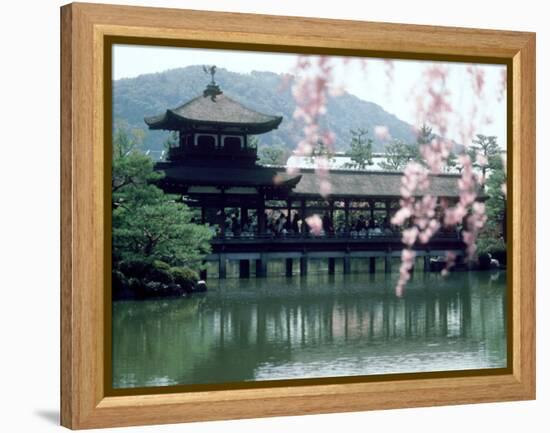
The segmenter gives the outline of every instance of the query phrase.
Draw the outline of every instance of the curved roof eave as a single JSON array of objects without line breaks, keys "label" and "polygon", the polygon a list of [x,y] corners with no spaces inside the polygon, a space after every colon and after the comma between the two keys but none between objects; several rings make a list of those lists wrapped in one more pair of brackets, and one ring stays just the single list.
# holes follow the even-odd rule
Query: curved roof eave
[{"label": "curved roof eave", "polygon": [[176,130],[180,129],[180,126],[174,123],[188,124],[205,125],[211,124],[221,127],[233,127],[246,128],[251,133],[265,133],[278,128],[283,118],[282,116],[272,116],[272,118],[264,122],[258,123],[236,122],[208,121],[197,119],[188,118],[180,115],[170,108],[162,115],[143,118],[145,122],[151,130]]}]

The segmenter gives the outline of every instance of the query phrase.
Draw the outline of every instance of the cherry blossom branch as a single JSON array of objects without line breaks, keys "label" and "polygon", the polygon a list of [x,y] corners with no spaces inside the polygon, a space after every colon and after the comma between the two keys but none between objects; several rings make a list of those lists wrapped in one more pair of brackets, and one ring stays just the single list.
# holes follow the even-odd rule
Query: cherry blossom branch
[{"label": "cherry blossom branch", "polygon": [[[292,90],[293,95],[296,102],[296,108],[293,115],[294,119],[303,125],[303,137],[299,142],[294,153],[300,156],[311,156],[315,146],[321,143],[331,152],[333,148],[335,140],[333,132],[328,129],[321,129],[320,120],[326,113],[329,91],[333,78],[333,66],[330,58],[326,56],[319,56],[312,59],[307,56],[300,56],[295,69],[296,77]],[[330,195],[332,189],[329,179],[329,164],[325,156],[315,157],[315,171],[320,183],[320,194],[324,197]],[[287,170],[295,173],[297,168],[290,168]]]},{"label": "cherry blossom branch", "polygon": [[[391,220],[393,224],[403,226],[402,240],[405,245],[401,259],[400,276],[396,286],[396,294],[401,295],[410,276],[416,254],[413,248],[416,242],[427,244],[441,226],[436,210],[439,204],[443,211],[443,219],[446,226],[465,224],[462,233],[468,258],[472,258],[475,251],[475,241],[486,220],[484,204],[476,202],[478,188],[486,181],[473,168],[473,164],[467,150],[478,125],[491,123],[490,115],[481,116],[478,104],[484,98],[485,74],[483,69],[472,64],[466,69],[475,97],[466,117],[454,110],[451,101],[451,93],[446,84],[450,71],[444,64],[432,63],[423,71],[421,84],[413,89],[415,98],[417,125],[427,124],[431,126],[437,134],[430,142],[421,144],[419,150],[425,165],[412,161],[406,167],[402,178],[400,208]],[[294,153],[301,156],[311,156],[317,143],[321,142],[331,151],[336,137],[329,129],[320,129],[320,120],[326,113],[328,97],[334,89],[333,82],[333,58],[300,56],[295,69],[295,78],[292,91],[297,104],[293,117],[303,125],[303,137],[299,142]],[[426,193],[431,183],[431,176],[442,172],[456,144],[447,138],[453,117],[465,150],[458,158],[462,167],[461,176],[457,183],[459,199],[453,206]],[[315,171],[318,177],[320,193],[324,198],[331,194],[332,188],[329,178],[329,160],[323,155],[315,157]],[[305,219],[313,234],[320,233],[322,224],[318,214]],[[391,136],[387,126],[377,124],[374,135],[381,140],[389,140]],[[394,68],[393,62],[385,61],[385,75],[389,83],[393,80]],[[453,253],[448,253],[446,266],[442,273],[447,274],[457,258]],[[476,155],[476,164],[482,166],[487,163],[483,155]],[[366,74],[368,59],[360,59],[359,65]],[[288,173],[297,173],[297,167],[287,167]],[[504,93],[506,81],[504,73],[502,80]],[[342,63],[347,64],[351,61],[347,57]]]}]

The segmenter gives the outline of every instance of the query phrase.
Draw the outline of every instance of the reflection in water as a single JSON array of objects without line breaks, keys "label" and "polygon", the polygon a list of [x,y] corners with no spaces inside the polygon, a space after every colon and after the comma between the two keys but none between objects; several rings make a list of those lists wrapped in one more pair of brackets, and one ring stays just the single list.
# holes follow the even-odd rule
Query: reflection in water
[{"label": "reflection in water", "polygon": [[313,275],[306,277],[213,281],[214,287],[206,294],[185,298],[167,300],[115,302],[113,308],[113,384],[114,388],[233,382],[260,380],[380,374],[408,372],[496,368],[506,366],[506,273],[469,272],[452,274],[445,280],[437,274],[415,274],[402,299],[394,296],[395,276],[362,274],[339,276]]}]

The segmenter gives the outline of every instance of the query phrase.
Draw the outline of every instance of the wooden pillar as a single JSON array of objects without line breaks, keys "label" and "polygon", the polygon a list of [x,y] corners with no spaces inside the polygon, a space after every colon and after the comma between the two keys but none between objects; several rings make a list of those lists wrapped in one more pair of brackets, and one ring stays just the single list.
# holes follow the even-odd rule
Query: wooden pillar
[{"label": "wooden pillar", "polygon": [[246,207],[241,207],[241,211],[240,209],[241,215],[241,229],[244,227],[248,220],[248,208]]},{"label": "wooden pillar", "polygon": [[308,264],[307,255],[304,254],[300,259],[300,275],[302,276],[306,276],[308,271]]},{"label": "wooden pillar", "polygon": [[260,259],[256,259],[256,277],[259,278],[265,278],[267,275],[267,257],[265,253],[261,253],[260,255]]},{"label": "wooden pillar", "polygon": [[250,276],[250,262],[247,258],[246,260],[239,260],[239,277],[242,278],[249,278]]},{"label": "wooden pillar", "polygon": [[206,210],[204,206],[201,206],[201,224],[205,224],[206,222]]},{"label": "wooden pillar", "polygon": [[349,253],[347,253],[344,255],[343,262],[343,273],[346,274],[350,274],[351,270],[351,258]]},{"label": "wooden pillar", "polygon": [[[375,202],[371,200],[369,201],[370,215],[370,219],[373,220],[374,218],[374,210]],[[369,222],[370,224],[370,221]]]},{"label": "wooden pillar", "polygon": [[388,223],[390,223],[391,219],[391,205],[389,200],[387,200],[385,201],[386,213],[386,218]]},{"label": "wooden pillar", "polygon": [[335,273],[335,258],[332,257],[328,259],[328,274],[330,275],[334,275]]},{"label": "wooden pillar", "polygon": [[291,224],[291,215],[292,201],[293,200],[287,199],[287,218]]},{"label": "wooden pillar", "polygon": [[293,259],[291,258],[287,258],[286,261],[286,276],[288,277],[292,277],[293,273]]},{"label": "wooden pillar", "polygon": [[369,273],[374,274],[375,272],[376,264],[375,257],[369,257]]},{"label": "wooden pillar", "polygon": [[344,206],[345,226],[345,232],[348,233],[350,232],[349,210],[349,200],[344,200]]},{"label": "wooden pillar", "polygon": [[306,214],[306,208],[305,201],[303,198],[300,203],[300,215],[302,220],[301,229],[301,233],[304,234],[306,233],[306,225],[307,223],[305,222]]},{"label": "wooden pillar", "polygon": [[225,222],[226,218],[225,211],[225,192],[222,188],[221,198],[220,211],[220,233],[222,237],[225,237]]},{"label": "wooden pillar", "polygon": [[226,258],[225,254],[219,254],[219,276],[218,274],[219,279],[225,279],[226,277]]},{"label": "wooden pillar", "polygon": [[263,190],[260,190],[260,193],[258,199],[257,213],[258,229],[258,233],[261,234],[265,234],[266,230],[265,206],[265,195]]}]

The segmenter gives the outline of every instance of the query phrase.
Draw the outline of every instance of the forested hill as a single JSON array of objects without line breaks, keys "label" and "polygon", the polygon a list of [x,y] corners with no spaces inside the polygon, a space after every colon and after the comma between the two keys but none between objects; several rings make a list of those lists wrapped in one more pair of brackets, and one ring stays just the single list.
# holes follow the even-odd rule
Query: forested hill
[{"label": "forested hill", "polygon": [[[114,107],[114,120],[125,119],[132,128],[142,128],[145,132],[145,147],[152,150],[161,150],[167,136],[167,132],[147,130],[143,117],[164,113],[167,108],[173,108],[201,94],[210,77],[204,73],[201,66],[197,65],[151,74],[142,75],[134,78],[116,80],[113,85]],[[280,143],[291,150],[299,140],[300,129],[294,124],[292,116],[295,108],[295,104],[289,84],[285,85],[282,75],[269,72],[253,72],[249,74],[235,73],[219,67],[216,76],[216,80],[224,93],[248,107],[264,113],[283,116],[283,121],[277,130],[259,137],[262,144]],[[330,97],[325,123],[337,136],[336,150],[347,150],[351,138],[350,129],[367,128],[372,138],[375,125],[386,125],[392,137],[410,142],[415,140],[411,126],[386,111],[379,105],[362,100],[345,92],[342,96]],[[374,151],[382,150],[382,143],[375,141]]]}]

